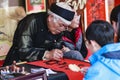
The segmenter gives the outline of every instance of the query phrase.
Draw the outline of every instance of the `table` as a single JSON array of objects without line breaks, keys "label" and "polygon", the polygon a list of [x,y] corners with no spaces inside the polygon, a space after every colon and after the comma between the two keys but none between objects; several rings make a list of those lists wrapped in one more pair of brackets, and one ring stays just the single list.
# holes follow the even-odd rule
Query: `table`
[{"label": "table", "polygon": [[[49,68],[56,71],[57,73],[58,74],[53,74],[48,76],[48,80],[74,80],[74,78],[77,78],[78,80],[82,80],[84,76],[80,72],[76,72],[78,73],[71,71],[70,69],[69,71],[68,64],[77,64],[79,67],[90,66],[90,64],[88,62],[80,61],[69,59],[64,59],[64,60],[57,62],[59,61],[44,61],[46,62],[42,61],[38,61],[30,62],[24,64],[16,65],[19,67],[25,67],[25,71],[29,72],[30,74],[31,72],[31,68]],[[67,74],[71,73],[70,74],[70,75]],[[77,74],[77,77],[76,75]]]},{"label": "table", "polygon": [[76,60],[70,59],[63,58],[65,59],[61,59],[61,61],[49,60],[51,61],[37,61],[27,63],[29,64],[41,67],[48,68],[49,68],[56,71],[60,71],[66,74],[69,80],[74,80],[76,77],[78,80],[82,80],[84,78],[84,74],[80,72],[74,72],[72,71],[68,68],[69,64],[75,64],[81,68],[84,67],[89,67],[90,65],[88,62]]},{"label": "table", "polygon": [[[66,74],[62,72],[57,72],[57,74],[51,74],[47,77],[48,78],[48,80],[68,80],[68,78]],[[30,65],[30,64],[20,64],[20,65],[17,65],[17,67],[23,68],[22,67],[25,67],[25,71],[31,73],[31,68],[41,68],[42,67],[34,66],[34,65]],[[1,67],[0,70],[3,70],[5,67]],[[14,78],[18,78],[19,76]],[[1,77],[0,80],[1,80]],[[23,75],[22,76],[23,76]],[[21,77],[21,76],[20,76]],[[7,79],[6,79],[7,80]],[[13,80],[14,80],[14,79]],[[16,80],[16,79],[15,80]]]},{"label": "table", "polygon": [[[48,75],[48,80],[68,80],[68,78],[66,74],[62,72],[57,72],[57,74],[53,74],[49,76]],[[31,72],[30,69],[31,68],[40,68],[40,67],[28,64],[22,64],[18,66],[23,67],[24,66],[27,72]]]}]

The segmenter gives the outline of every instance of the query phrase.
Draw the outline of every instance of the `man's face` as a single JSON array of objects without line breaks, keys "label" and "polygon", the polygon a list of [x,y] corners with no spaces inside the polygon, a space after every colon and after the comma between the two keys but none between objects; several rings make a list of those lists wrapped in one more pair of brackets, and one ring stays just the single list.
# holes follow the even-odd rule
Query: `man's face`
[{"label": "man's face", "polygon": [[64,31],[65,31],[68,26],[67,24],[66,24],[58,18],[54,17],[55,16],[50,16],[49,19],[50,19],[48,23],[48,27],[50,32],[53,34],[58,34]]},{"label": "man's face", "polygon": [[80,19],[80,14],[78,17],[77,13],[75,14],[70,26],[69,27],[70,29],[74,29],[79,27]]}]

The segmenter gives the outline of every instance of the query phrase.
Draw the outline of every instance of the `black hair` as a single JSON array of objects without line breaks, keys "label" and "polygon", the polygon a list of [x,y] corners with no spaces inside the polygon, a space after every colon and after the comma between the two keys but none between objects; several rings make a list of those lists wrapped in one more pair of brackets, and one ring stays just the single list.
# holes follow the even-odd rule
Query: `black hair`
[{"label": "black hair", "polygon": [[111,24],[106,21],[102,20],[96,20],[92,22],[88,27],[86,31],[86,38],[89,42],[91,40],[95,40],[101,47],[107,44],[115,42],[114,41],[114,30]]},{"label": "black hair", "polygon": [[112,9],[110,16],[110,20],[111,24],[113,24],[112,21],[113,21],[117,22],[118,20],[118,14],[120,11],[120,5],[116,6]]}]

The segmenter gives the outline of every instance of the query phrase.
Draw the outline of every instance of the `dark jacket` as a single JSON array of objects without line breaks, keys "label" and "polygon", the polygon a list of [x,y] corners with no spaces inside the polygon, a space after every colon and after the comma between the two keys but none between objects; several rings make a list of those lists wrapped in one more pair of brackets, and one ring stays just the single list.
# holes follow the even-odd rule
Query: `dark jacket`
[{"label": "dark jacket", "polygon": [[8,53],[7,57],[6,58],[3,66],[9,65],[13,63],[14,59],[16,62],[23,61],[28,61],[41,60],[44,54],[45,50],[50,50],[51,46],[47,47],[49,46],[46,47],[46,42],[54,42],[55,40],[57,41],[60,37],[61,39],[61,35],[52,35],[49,31],[47,25],[47,15],[48,17],[47,13],[43,13],[45,12],[41,13],[37,13],[33,14],[27,16],[18,23],[18,26],[15,32],[13,40],[13,44],[11,48]]}]

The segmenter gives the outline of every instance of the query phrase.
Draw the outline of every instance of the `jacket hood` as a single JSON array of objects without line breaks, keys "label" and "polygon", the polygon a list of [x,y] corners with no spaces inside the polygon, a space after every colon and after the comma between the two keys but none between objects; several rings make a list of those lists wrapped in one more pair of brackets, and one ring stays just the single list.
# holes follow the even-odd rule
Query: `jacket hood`
[{"label": "jacket hood", "polygon": [[120,59],[113,59],[102,57],[101,58],[99,61],[105,66],[113,72],[120,76]]},{"label": "jacket hood", "polygon": [[120,57],[120,43],[112,43],[114,44],[110,44],[106,45],[96,52],[91,56],[90,57],[89,59],[91,64],[92,64],[92,65],[98,61],[99,61],[103,64],[108,68],[115,72],[116,73],[120,75],[120,59],[118,58],[114,58],[114,56],[110,58],[108,57],[103,56],[103,54],[109,54],[107,55],[115,54],[119,54]]}]

